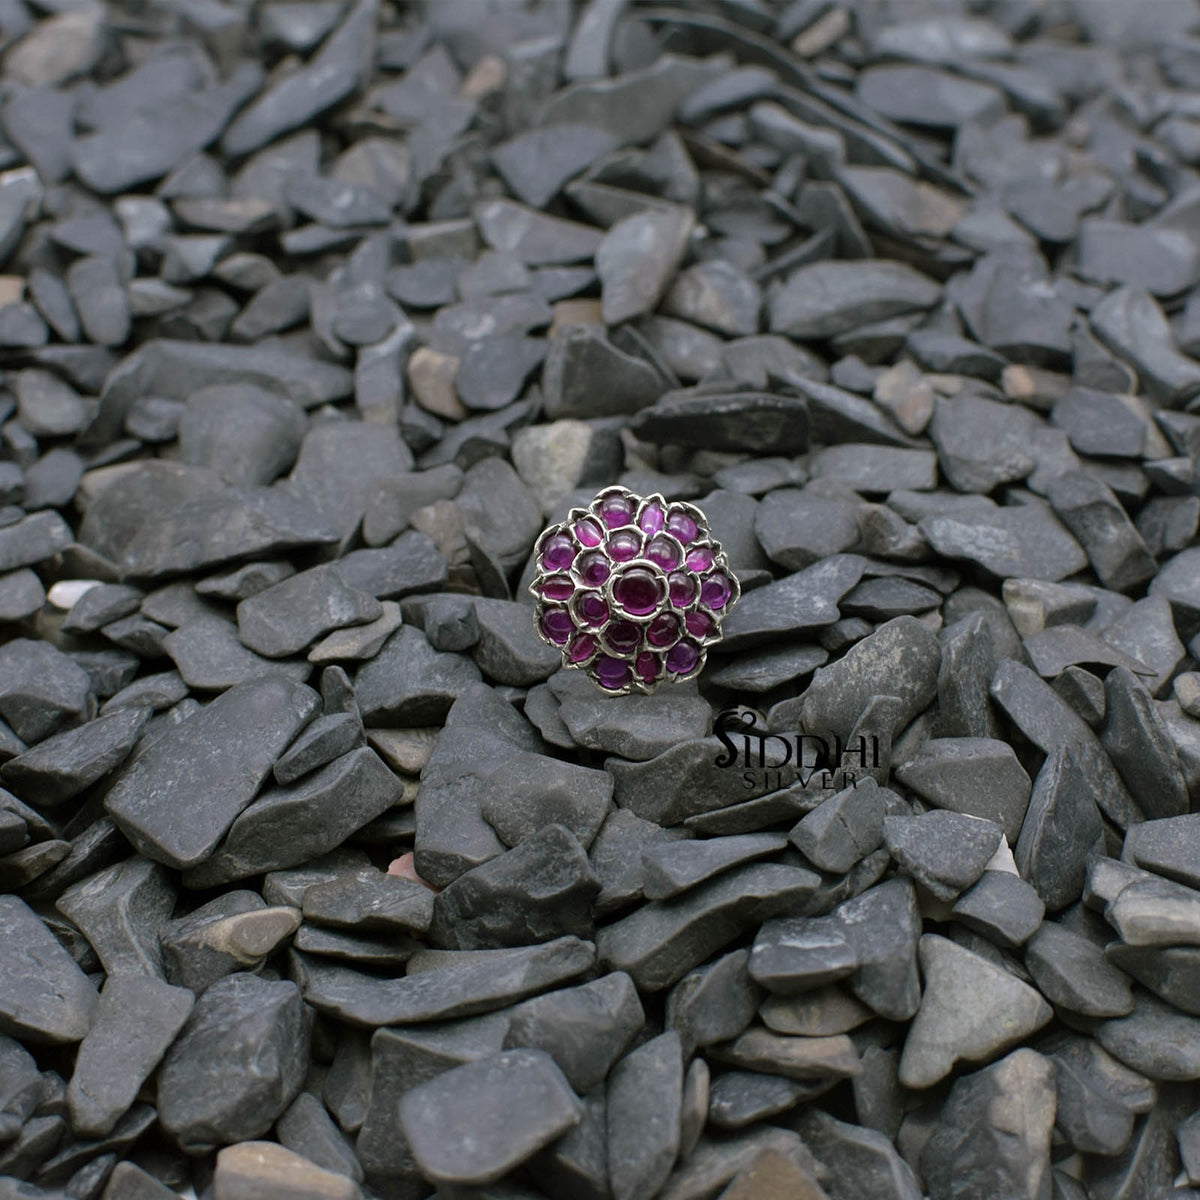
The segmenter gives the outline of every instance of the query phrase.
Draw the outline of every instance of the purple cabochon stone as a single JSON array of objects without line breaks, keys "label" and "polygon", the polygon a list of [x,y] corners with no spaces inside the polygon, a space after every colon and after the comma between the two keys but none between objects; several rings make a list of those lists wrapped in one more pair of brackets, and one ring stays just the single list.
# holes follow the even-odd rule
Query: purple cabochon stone
[{"label": "purple cabochon stone", "polygon": [[671,570],[679,566],[682,559],[682,552],[677,542],[670,538],[663,536],[652,538],[645,550],[645,557],[665,570]]},{"label": "purple cabochon stone", "polygon": [[548,538],[543,545],[542,554],[542,562],[546,569],[556,571],[565,570],[570,567],[577,553],[577,548],[569,536],[559,533]]},{"label": "purple cabochon stone", "polygon": [[711,548],[700,546],[694,548],[687,553],[686,564],[688,568],[699,573],[709,570],[713,566],[714,558]]},{"label": "purple cabochon stone", "polygon": [[695,601],[699,588],[699,583],[695,576],[684,572],[674,572],[668,578],[670,602],[676,607],[681,608],[686,607]]},{"label": "purple cabochon stone", "polygon": [[629,665],[626,661],[601,654],[596,660],[592,668],[597,679],[604,688],[611,690],[617,690],[629,683],[631,678],[631,673]]},{"label": "purple cabochon stone", "polygon": [[650,623],[647,629],[647,640],[649,644],[658,648],[666,648],[674,644],[678,639],[681,633],[679,618],[671,612],[664,612],[655,617]]},{"label": "purple cabochon stone", "polygon": [[666,517],[664,508],[656,502],[650,502],[643,508],[638,520],[638,525],[646,534],[653,535],[664,528]]},{"label": "purple cabochon stone", "polygon": [[665,591],[662,581],[647,569],[635,567],[620,574],[613,586],[613,596],[620,607],[630,614],[637,616],[645,616],[654,611],[662,601]]},{"label": "purple cabochon stone", "polygon": [[731,595],[731,587],[728,579],[722,572],[716,572],[704,579],[701,588],[701,598],[704,604],[713,609],[719,609],[725,606]]},{"label": "purple cabochon stone", "polygon": [[607,549],[610,556],[614,561],[621,562],[628,561],[638,556],[641,551],[641,540],[637,534],[629,530],[621,530],[610,536],[607,542]]},{"label": "purple cabochon stone", "polygon": [[688,513],[676,509],[668,514],[666,527],[668,531],[673,534],[685,545],[697,537],[699,530],[696,522]]},{"label": "purple cabochon stone", "polygon": [[576,537],[583,546],[591,548],[599,545],[603,538],[603,532],[598,522],[591,518],[583,518],[575,523],[573,528]]},{"label": "purple cabochon stone", "polygon": [[574,630],[574,624],[567,610],[560,608],[547,609],[541,620],[541,627],[546,636],[557,645],[564,645]]},{"label": "purple cabochon stone", "polygon": [[668,651],[666,659],[667,669],[676,674],[685,674],[695,667],[699,659],[700,649],[694,642],[685,640],[679,642]]},{"label": "purple cabochon stone", "polygon": [[652,683],[661,675],[662,665],[657,656],[647,650],[638,655],[635,661],[635,670],[640,680],[644,683]]},{"label": "purple cabochon stone", "polygon": [[625,496],[610,496],[601,501],[599,511],[606,526],[611,529],[622,527],[632,523],[634,510],[633,503]]},{"label": "purple cabochon stone", "polygon": [[632,622],[624,620],[617,620],[612,623],[605,632],[604,637],[610,648],[620,654],[627,654],[637,649],[641,641],[641,630],[639,626]]},{"label": "purple cabochon stone", "polygon": [[685,615],[685,623],[688,633],[695,638],[703,638],[708,636],[716,629],[716,621],[708,614],[700,610],[696,610]]},{"label": "purple cabochon stone", "polygon": [[599,552],[591,552],[581,557],[578,568],[580,576],[586,585],[593,587],[598,587],[606,581],[611,573],[611,566],[605,555]]},{"label": "purple cabochon stone", "polygon": [[588,593],[580,596],[576,604],[576,611],[578,616],[583,623],[590,626],[597,626],[603,623],[609,617],[609,606],[602,596],[594,593]]},{"label": "purple cabochon stone", "polygon": [[540,587],[540,594],[547,599],[561,601],[569,599],[574,591],[574,584],[567,576],[556,576],[544,580]]},{"label": "purple cabochon stone", "polygon": [[568,653],[569,661],[577,664],[586,662],[591,659],[599,646],[595,635],[580,632],[576,634],[571,641]]}]

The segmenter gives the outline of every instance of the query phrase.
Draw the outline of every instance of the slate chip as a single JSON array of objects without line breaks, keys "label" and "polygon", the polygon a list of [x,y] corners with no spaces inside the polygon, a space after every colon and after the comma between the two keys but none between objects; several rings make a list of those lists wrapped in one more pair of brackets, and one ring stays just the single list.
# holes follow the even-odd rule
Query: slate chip
[{"label": "slate chip", "polygon": [[183,1148],[198,1150],[251,1139],[264,1134],[298,1094],[304,1076],[311,1027],[295,983],[238,973],[215,983],[198,999],[177,1039],[168,1050],[159,1074],[158,1111],[164,1130]]},{"label": "slate chip", "polygon": [[[265,676],[230,688],[189,722],[165,734],[135,760],[107,794],[104,808],[128,837],[148,856],[178,868],[193,866],[211,855],[239,814],[249,804],[280,753],[300,729],[317,715],[318,696],[305,686],[274,676]],[[159,801],[160,789],[167,789],[175,801],[165,806]]]},{"label": "slate chip", "polygon": [[[400,1102],[400,1125],[426,1177],[442,1182],[483,1185],[496,1180],[579,1122],[582,1115],[580,1103],[548,1054],[534,1049],[507,1050],[477,1063],[464,1064],[407,1091]],[[483,1128],[490,1132],[481,1138]]]},{"label": "slate chip", "polygon": [[0,937],[5,952],[0,957],[0,1027],[4,1032],[37,1042],[68,1043],[81,1041],[91,1026],[98,1000],[92,984],[46,925],[26,903],[14,895],[0,897]]}]

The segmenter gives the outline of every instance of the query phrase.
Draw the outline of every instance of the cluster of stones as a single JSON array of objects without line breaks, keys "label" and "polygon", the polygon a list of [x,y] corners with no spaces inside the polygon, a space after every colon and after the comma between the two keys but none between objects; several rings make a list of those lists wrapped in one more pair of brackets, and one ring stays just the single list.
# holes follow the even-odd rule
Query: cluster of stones
[{"label": "cluster of stones", "polygon": [[566,520],[546,528],[535,549],[538,572],[529,587],[537,602],[534,620],[540,635],[562,651],[564,665],[586,669],[598,686],[614,694],[655,691],[663,682],[692,679],[704,668],[708,647],[721,638],[721,620],[739,598],[739,585],[702,512],[692,504],[667,502],[658,492],[644,498],[616,485],[602,491],[588,507],[571,509]]}]

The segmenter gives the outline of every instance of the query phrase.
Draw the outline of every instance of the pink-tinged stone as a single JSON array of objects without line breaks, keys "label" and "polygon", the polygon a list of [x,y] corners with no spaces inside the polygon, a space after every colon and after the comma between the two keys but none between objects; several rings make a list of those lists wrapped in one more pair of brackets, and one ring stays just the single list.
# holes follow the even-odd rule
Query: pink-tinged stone
[{"label": "pink-tinged stone", "polygon": [[667,669],[673,673],[682,675],[687,673],[695,667],[699,659],[700,649],[694,642],[685,640],[677,643],[667,654],[666,661]]},{"label": "pink-tinged stone", "polygon": [[695,576],[684,572],[674,572],[668,578],[670,603],[678,608],[686,607],[694,602],[699,592],[699,583]]},{"label": "pink-tinged stone", "polygon": [[666,515],[662,506],[656,502],[650,502],[645,505],[638,519],[638,525],[647,535],[652,535],[662,530],[665,524]]},{"label": "pink-tinged stone", "polygon": [[570,616],[566,609],[560,608],[547,609],[541,620],[541,628],[548,639],[558,645],[564,645],[574,630],[574,625]]},{"label": "pink-tinged stone", "polygon": [[570,537],[562,533],[553,535],[545,541],[543,545],[541,558],[543,566],[548,570],[559,571],[569,568],[577,553],[577,548]]},{"label": "pink-tinged stone", "polygon": [[580,596],[576,604],[576,612],[581,622],[589,626],[598,626],[608,619],[609,613],[609,606],[602,596],[595,594],[585,594]]},{"label": "pink-tinged stone", "polygon": [[633,504],[627,497],[619,495],[607,497],[601,501],[599,512],[604,523],[610,530],[631,524],[633,520],[634,510]]},{"label": "pink-tinged stone", "polygon": [[609,647],[618,654],[628,654],[637,649],[641,642],[641,628],[635,623],[624,620],[617,620],[612,623],[604,633],[604,638]]},{"label": "pink-tinged stone", "polygon": [[568,658],[570,662],[577,664],[585,663],[594,655],[598,647],[598,642],[594,635],[582,632],[575,635],[570,644],[568,651]]},{"label": "pink-tinged stone", "polygon": [[668,514],[666,526],[667,530],[674,535],[685,545],[697,537],[699,532],[697,523],[690,515],[680,510],[675,510]]},{"label": "pink-tinged stone", "polygon": [[708,614],[698,609],[685,615],[685,623],[688,633],[695,638],[701,639],[710,635],[716,629],[716,621]]},{"label": "pink-tinged stone", "polygon": [[647,684],[653,683],[660,675],[662,668],[660,660],[652,653],[646,651],[639,654],[635,661],[635,670],[640,680]]},{"label": "pink-tinged stone", "polygon": [[604,655],[600,655],[596,660],[593,669],[597,679],[603,687],[609,690],[618,690],[630,682],[632,674],[628,663],[623,660]]},{"label": "pink-tinged stone", "polygon": [[719,609],[725,606],[731,595],[731,587],[728,579],[722,572],[715,572],[703,581],[701,588],[701,598],[703,603],[711,609]]},{"label": "pink-tinged stone", "polygon": [[598,522],[591,518],[583,518],[575,523],[573,528],[575,536],[583,546],[590,548],[598,546],[603,538],[603,531]]},{"label": "pink-tinged stone", "polygon": [[659,536],[652,539],[646,547],[645,557],[663,569],[669,571],[679,566],[682,559],[682,552],[677,542],[667,536]]},{"label": "pink-tinged stone", "polygon": [[542,596],[552,601],[564,601],[570,598],[574,591],[574,584],[567,576],[555,576],[544,580],[539,589]]},{"label": "pink-tinged stone", "polygon": [[436,894],[441,890],[419,876],[416,870],[414,853],[410,851],[391,861],[387,869],[386,874],[412,880],[421,884]]},{"label": "pink-tinged stone", "polygon": [[625,571],[618,576],[613,586],[613,596],[620,607],[630,614],[637,616],[646,616],[656,609],[664,597],[664,587],[662,581],[647,569],[636,567]]},{"label": "pink-tinged stone", "polygon": [[609,537],[607,544],[608,553],[613,560],[619,562],[626,562],[638,556],[641,550],[641,541],[638,535],[631,531],[621,530]]},{"label": "pink-tinged stone", "polygon": [[663,612],[656,616],[650,623],[647,629],[647,640],[649,644],[657,648],[666,648],[674,644],[678,639],[681,633],[680,623],[677,616],[669,612]]},{"label": "pink-tinged stone", "polygon": [[687,553],[686,564],[688,568],[699,573],[709,570],[713,566],[714,558],[711,548],[700,546],[694,548]]},{"label": "pink-tinged stone", "polygon": [[582,557],[578,567],[579,573],[584,583],[591,587],[598,587],[608,580],[612,568],[607,558],[601,552],[592,552]]}]

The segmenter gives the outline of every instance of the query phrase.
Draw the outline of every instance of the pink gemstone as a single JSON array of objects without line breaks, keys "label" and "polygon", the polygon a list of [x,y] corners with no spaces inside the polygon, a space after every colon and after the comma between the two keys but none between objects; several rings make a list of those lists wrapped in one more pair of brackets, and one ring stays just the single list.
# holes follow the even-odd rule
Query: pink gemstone
[{"label": "pink gemstone", "polygon": [[666,517],[662,506],[656,502],[651,502],[644,507],[638,519],[639,527],[646,533],[651,535],[660,531],[664,526]]},{"label": "pink gemstone", "polygon": [[713,565],[714,557],[710,548],[703,546],[698,546],[689,551],[686,557],[686,563],[689,569],[698,572],[708,571]]},{"label": "pink gemstone", "polygon": [[576,613],[583,623],[590,626],[597,626],[603,623],[609,617],[609,606],[602,596],[592,593],[588,593],[580,596],[576,604]]},{"label": "pink gemstone", "polygon": [[680,565],[681,553],[679,546],[673,539],[663,536],[659,536],[652,539],[646,547],[645,556],[657,565],[668,571]]},{"label": "pink gemstone", "polygon": [[678,617],[669,612],[664,612],[655,617],[650,623],[647,629],[647,640],[649,644],[658,648],[665,648],[674,644],[679,638],[681,631]]},{"label": "pink gemstone", "polygon": [[632,523],[634,509],[631,501],[624,496],[617,495],[608,497],[601,501],[600,514],[606,526],[611,529],[621,527]]},{"label": "pink gemstone", "polygon": [[585,584],[592,587],[599,587],[607,580],[611,572],[610,564],[604,554],[597,552],[592,552],[581,557],[578,569],[581,577]]},{"label": "pink gemstone", "polygon": [[685,623],[688,633],[696,638],[703,638],[711,634],[716,627],[716,621],[704,611],[696,610],[685,615]]},{"label": "pink gemstone", "polygon": [[575,635],[571,641],[568,653],[569,661],[576,664],[588,661],[593,655],[597,649],[598,645],[597,639],[591,634],[581,632]]},{"label": "pink gemstone", "polygon": [[603,687],[609,690],[618,690],[630,682],[631,674],[629,664],[625,661],[602,654],[596,659],[593,669],[598,680]]},{"label": "pink gemstone", "polygon": [[698,593],[698,582],[695,576],[682,572],[674,572],[668,577],[670,601],[677,609],[686,607],[694,602]]},{"label": "pink gemstone", "polygon": [[661,580],[648,570],[641,568],[633,568],[619,575],[613,586],[613,595],[619,605],[628,613],[638,616],[644,616],[654,611],[663,600],[664,590]]},{"label": "pink gemstone", "polygon": [[565,609],[559,608],[547,609],[541,620],[541,627],[546,636],[554,643],[560,645],[564,645],[575,628],[569,613]]},{"label": "pink gemstone", "polygon": [[554,534],[543,543],[542,556],[542,563],[546,569],[556,571],[565,570],[570,567],[576,555],[577,550],[571,538],[564,534]]},{"label": "pink gemstone", "polygon": [[640,680],[645,684],[653,683],[658,677],[661,672],[661,664],[657,656],[647,651],[639,654],[635,661],[635,669]]},{"label": "pink gemstone", "polygon": [[701,589],[701,598],[704,604],[712,609],[719,609],[724,607],[732,594],[730,585],[726,576],[720,572],[714,572],[703,581]]},{"label": "pink gemstone", "polygon": [[574,532],[576,537],[582,545],[591,548],[599,545],[602,540],[603,534],[601,527],[596,521],[590,518],[583,518],[574,525]]},{"label": "pink gemstone", "polygon": [[607,544],[608,553],[614,561],[621,562],[628,561],[638,556],[641,550],[641,541],[637,534],[630,531],[620,531],[609,537]]},{"label": "pink gemstone", "polygon": [[685,545],[698,536],[698,526],[694,519],[684,511],[676,510],[669,514],[666,525],[668,532],[672,533]]},{"label": "pink gemstone", "polygon": [[544,580],[540,587],[541,595],[547,599],[561,601],[569,599],[574,590],[574,585],[570,579],[564,576],[556,576]]},{"label": "pink gemstone", "polygon": [[684,640],[677,643],[667,654],[666,663],[668,670],[676,674],[686,674],[695,667],[699,659],[700,649],[694,642]]},{"label": "pink gemstone", "polygon": [[624,620],[617,620],[606,630],[604,635],[607,645],[618,654],[628,654],[637,649],[641,642],[641,630],[639,626],[632,622]]}]

